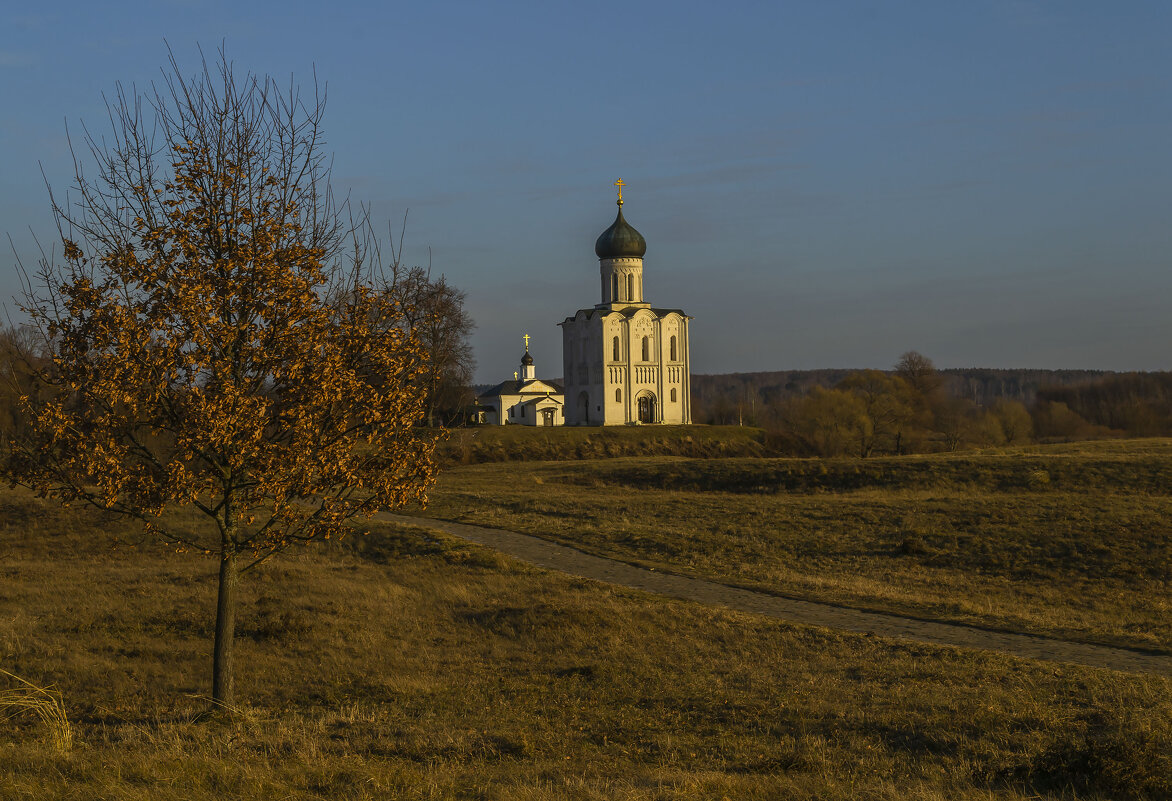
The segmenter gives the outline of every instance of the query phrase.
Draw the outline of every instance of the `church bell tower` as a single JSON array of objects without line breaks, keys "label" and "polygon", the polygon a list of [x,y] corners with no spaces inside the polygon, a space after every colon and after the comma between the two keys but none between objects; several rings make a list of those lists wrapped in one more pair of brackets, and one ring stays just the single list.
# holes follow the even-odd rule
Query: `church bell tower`
[{"label": "church bell tower", "polygon": [[627,223],[623,215],[622,186],[625,185],[620,178],[615,185],[619,187],[618,202],[618,212],[615,222],[597,238],[594,251],[599,259],[602,287],[601,302],[595,308],[636,307],[650,307],[643,300],[643,257],[646,252],[646,242],[641,234]]},{"label": "church bell tower", "polygon": [[581,425],[691,423],[688,330],[689,317],[682,310],[653,308],[644,298],[643,261],[648,245],[642,235],[623,218],[623,180],[615,183],[619,189],[617,219],[597,238],[594,251],[599,261],[602,300],[590,309],[582,309],[562,323],[566,424]]}]

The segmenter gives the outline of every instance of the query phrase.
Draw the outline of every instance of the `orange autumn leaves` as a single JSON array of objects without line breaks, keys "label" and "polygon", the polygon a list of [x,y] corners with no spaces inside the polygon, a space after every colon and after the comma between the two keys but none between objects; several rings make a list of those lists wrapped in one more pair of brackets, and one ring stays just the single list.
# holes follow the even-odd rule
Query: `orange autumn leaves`
[{"label": "orange autumn leaves", "polygon": [[329,243],[316,242],[314,216],[298,202],[300,194],[246,151],[232,159],[188,141],[174,146],[169,180],[134,184],[122,214],[125,232],[113,246],[88,254],[80,243],[64,239],[64,265],[50,291],[57,301],[26,308],[52,342],[52,394],[27,406],[40,439],[16,464],[16,478],[47,493],[140,517],[158,531],[168,506],[193,504],[214,520],[216,535],[189,545],[213,552],[250,550],[262,554],[296,541],[335,534],[352,515],[424,500],[434,475],[432,439],[418,434],[425,401],[419,383],[426,369],[425,353],[389,293],[326,260]]}]

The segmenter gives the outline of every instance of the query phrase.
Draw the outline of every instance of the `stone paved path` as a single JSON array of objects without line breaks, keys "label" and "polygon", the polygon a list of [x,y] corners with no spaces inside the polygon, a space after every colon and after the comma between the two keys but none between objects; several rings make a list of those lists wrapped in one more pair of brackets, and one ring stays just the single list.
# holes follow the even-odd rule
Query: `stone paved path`
[{"label": "stone paved path", "polygon": [[789,599],[694,578],[663,573],[596,556],[539,538],[515,532],[432,519],[384,513],[376,516],[384,521],[404,523],[439,531],[498,550],[510,556],[560,572],[668,596],[811,625],[901,639],[968,648],[992,650],[1035,659],[1078,664],[1121,671],[1172,676],[1172,657],[1022,634],[997,632],[961,625],[925,621],[807,601]]}]

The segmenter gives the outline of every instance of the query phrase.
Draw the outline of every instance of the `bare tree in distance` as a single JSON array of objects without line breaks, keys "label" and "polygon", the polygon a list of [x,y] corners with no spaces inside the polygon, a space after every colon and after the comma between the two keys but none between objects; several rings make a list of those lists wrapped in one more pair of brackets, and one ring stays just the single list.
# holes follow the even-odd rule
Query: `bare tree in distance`
[{"label": "bare tree in distance", "polygon": [[861,370],[853,373],[837,385],[836,389],[851,393],[863,403],[864,413],[870,424],[859,429],[858,455],[863,458],[870,457],[875,450],[891,453],[902,453],[905,431],[915,414],[911,404],[909,387],[904,379],[875,370]]},{"label": "bare tree in distance", "polygon": [[21,398],[37,392],[39,388],[36,375],[47,366],[47,357],[36,331],[28,326],[8,326],[0,331],[0,458],[11,452],[11,443],[28,434],[26,418],[21,412]]},{"label": "bare tree in distance", "polygon": [[942,380],[931,359],[916,351],[909,351],[902,354],[895,366],[895,373],[908,384],[918,398],[927,400],[942,387]]},{"label": "bare tree in distance", "polygon": [[[31,430],[8,465],[10,479],[68,503],[81,502],[142,521],[148,532],[219,561],[212,690],[215,704],[233,704],[236,594],[240,573],[290,545],[344,534],[352,517],[424,500],[434,477],[434,440],[421,432],[427,359],[404,303],[384,288],[387,280],[363,214],[335,203],[321,134],[326,97],[317,85],[304,97],[293,82],[283,91],[268,76],[237,76],[222,50],[216,63],[185,78],[171,53],[161,84],[142,94],[119,87],[107,105],[112,130],[103,138],[85,131],[80,157],[75,151],[75,199],[49,197],[64,250],[62,262],[44,255],[27,281],[22,307],[38,327],[51,364],[38,375],[47,392],[23,397]],[[165,514],[177,506],[197,509],[208,523],[203,532],[171,527]]]},{"label": "bare tree in distance", "polygon": [[[389,260],[380,271],[380,288],[396,301],[403,313],[398,323],[415,334],[426,354],[426,370],[420,380],[420,389],[424,396],[424,420],[428,426],[449,425],[457,420],[464,407],[472,401],[471,381],[475,367],[471,338],[475,323],[465,309],[466,293],[447,282],[445,274],[433,279],[429,247],[428,267],[405,266],[402,258],[408,213],[405,213],[397,241],[393,230],[388,232]],[[371,256],[376,263],[383,264],[379,241],[370,234],[364,240],[370,243]],[[369,212],[363,218],[369,221]]]}]

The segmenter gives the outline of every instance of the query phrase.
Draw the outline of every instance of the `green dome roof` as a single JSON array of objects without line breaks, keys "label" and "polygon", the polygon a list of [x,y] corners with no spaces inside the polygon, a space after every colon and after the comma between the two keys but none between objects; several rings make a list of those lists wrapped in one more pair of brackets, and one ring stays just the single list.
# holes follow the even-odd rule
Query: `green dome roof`
[{"label": "green dome roof", "polygon": [[596,241],[595,250],[599,259],[631,258],[643,258],[646,251],[646,242],[642,235],[625,221],[622,215],[621,200],[618,214],[614,223],[600,235]]}]

